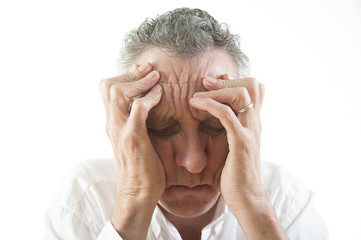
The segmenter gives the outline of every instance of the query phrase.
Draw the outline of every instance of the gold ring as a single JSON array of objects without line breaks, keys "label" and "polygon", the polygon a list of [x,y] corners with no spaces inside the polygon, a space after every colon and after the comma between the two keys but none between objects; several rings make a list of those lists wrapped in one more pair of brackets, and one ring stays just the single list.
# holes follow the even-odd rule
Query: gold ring
[{"label": "gold ring", "polygon": [[132,112],[131,111],[134,100],[132,97],[130,100],[130,102],[128,106],[128,113]]},{"label": "gold ring", "polygon": [[236,114],[245,112],[249,109],[253,107],[253,103],[251,102],[250,104],[243,108],[237,111],[236,110]]}]

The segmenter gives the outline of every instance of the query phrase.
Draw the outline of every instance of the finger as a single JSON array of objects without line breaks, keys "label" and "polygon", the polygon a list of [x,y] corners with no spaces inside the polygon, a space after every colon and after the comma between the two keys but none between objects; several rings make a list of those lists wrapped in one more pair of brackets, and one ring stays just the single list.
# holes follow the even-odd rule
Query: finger
[{"label": "finger", "polygon": [[[259,109],[260,105],[260,100],[261,102],[259,91],[259,86],[257,80],[254,78],[250,78],[236,79],[230,80],[218,79],[207,76],[203,79],[203,84],[206,89],[209,90],[213,90],[225,88],[244,87],[246,87],[248,91],[255,108],[255,109]],[[228,75],[227,78],[229,79]]]},{"label": "finger", "polygon": [[[126,73],[133,72],[137,71],[140,66],[140,65],[136,63],[134,64],[130,67],[130,70],[129,68],[127,72],[126,70]],[[148,64],[147,62],[146,65]]]},{"label": "finger", "polygon": [[[103,102],[106,112],[108,114],[109,106],[110,93],[109,91],[112,85],[116,83],[128,82],[136,76],[139,76],[139,78],[143,78],[144,77],[152,70],[152,65],[148,62],[140,66],[137,64],[133,64],[129,70],[124,74],[111,78],[104,79],[100,81],[99,85],[99,89]],[[133,73],[129,75],[129,72]]]},{"label": "finger", "polygon": [[230,80],[230,79],[227,73],[223,75],[222,78],[224,80]]},{"label": "finger", "polygon": [[123,102],[125,102],[120,100],[124,97],[123,92],[119,89],[119,85],[113,85],[110,90],[109,111],[109,112],[107,116],[106,131],[109,137],[112,139],[115,133],[116,134],[120,132],[120,130],[121,126],[125,124],[129,115],[129,113],[123,109]]},{"label": "finger", "polygon": [[194,93],[193,97],[211,98],[219,102],[229,104],[234,111],[240,110],[241,109],[245,107],[251,103],[251,99],[247,90],[245,87],[236,87],[234,88],[228,88],[216,90],[207,91],[203,92],[198,92]]},{"label": "finger", "polygon": [[230,151],[235,151],[238,145],[239,149],[239,139],[241,139],[244,131],[244,127],[241,124],[231,108],[224,104],[218,102],[213,99],[209,98],[190,98],[190,104],[195,108],[201,110],[206,111],[215,117],[218,118],[226,130],[227,132],[227,137]]},{"label": "finger", "polygon": [[161,98],[162,92],[162,88],[160,85],[156,85],[143,97],[135,99],[132,105],[132,108],[130,112],[129,120],[132,124],[135,129],[145,129],[146,127],[146,120],[148,116],[149,111],[156,105],[158,104]]},{"label": "finger", "polygon": [[[149,90],[150,88],[154,86],[159,79],[159,74],[157,71],[153,71],[147,74],[141,79],[136,81],[130,82],[125,79],[129,79],[129,75],[125,74],[114,78],[106,79],[102,80],[99,86],[103,101],[106,112],[106,115],[108,115],[109,110],[110,88],[114,85],[118,85],[122,87],[120,89],[127,98],[124,102],[128,107],[129,103],[129,99],[130,99],[144,92]],[[143,73],[137,76],[142,76],[150,70],[152,69],[149,63],[145,69]],[[139,70],[142,66],[138,68]]]},{"label": "finger", "polygon": [[126,118],[130,115],[128,114],[133,107],[136,100],[135,98],[152,88],[157,82],[159,79],[159,74],[157,71],[153,71],[144,78],[135,82],[129,82],[117,84],[113,84],[112,88],[116,86],[117,91],[120,93],[118,97],[118,101],[120,114]]},{"label": "finger", "polygon": [[233,78],[231,78],[227,73],[223,75],[222,78],[224,80],[233,80]]},{"label": "finger", "polygon": [[152,68],[152,66],[148,61],[140,66],[139,64],[133,64],[129,70],[124,74],[126,76],[118,80],[116,76],[114,80],[124,82],[130,82],[138,80],[144,77],[151,72]]},{"label": "finger", "polygon": [[236,87],[234,88],[228,88],[222,89],[203,92],[198,92],[193,95],[193,97],[210,98],[218,102],[226,104],[230,106],[234,111],[241,123],[244,127],[248,127],[249,119],[249,114],[246,114],[246,112],[236,112],[244,108],[250,104],[251,104],[251,99],[246,88],[244,87]]},{"label": "finger", "polygon": [[140,66],[137,64],[133,64],[129,70],[125,73],[121,75],[114,77],[106,79],[103,79],[100,84],[100,90],[104,89],[108,89],[110,88],[112,84],[119,83],[131,82],[136,81],[143,78],[149,74],[152,70],[152,65],[148,62]]}]

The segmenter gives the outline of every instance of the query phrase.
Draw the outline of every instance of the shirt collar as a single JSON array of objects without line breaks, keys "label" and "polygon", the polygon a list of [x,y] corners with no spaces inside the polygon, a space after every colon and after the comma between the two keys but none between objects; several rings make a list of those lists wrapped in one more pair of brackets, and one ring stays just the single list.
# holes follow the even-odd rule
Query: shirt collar
[{"label": "shirt collar", "polygon": [[[153,214],[151,223],[150,230],[156,239],[168,239],[181,240],[181,237],[178,231],[171,222],[167,220],[163,213],[157,205],[155,209]],[[203,228],[202,233],[202,240],[204,236],[210,236],[214,237],[220,234],[223,228],[223,226],[226,220],[230,215],[229,209],[227,205],[225,205],[224,211],[219,217],[215,219],[205,227]]]}]

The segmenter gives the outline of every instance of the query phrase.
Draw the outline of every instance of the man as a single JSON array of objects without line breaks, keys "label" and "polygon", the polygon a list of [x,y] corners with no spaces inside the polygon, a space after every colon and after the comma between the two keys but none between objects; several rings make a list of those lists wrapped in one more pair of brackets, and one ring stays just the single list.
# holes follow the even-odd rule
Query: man
[{"label": "man", "polygon": [[129,69],[125,74],[101,81],[100,88],[106,112],[106,130],[113,148],[115,159],[86,161],[77,166],[67,179],[62,189],[47,213],[46,239],[308,239],[328,239],[327,228],[313,207],[312,194],[280,167],[260,161],[260,144],[261,124],[260,115],[265,87],[252,78],[247,78],[248,59],[240,49],[237,36],[230,33],[226,25],[220,24],[207,13],[198,9],[181,8],[174,10],[142,23],[140,27],[127,35],[119,65],[122,70]]}]

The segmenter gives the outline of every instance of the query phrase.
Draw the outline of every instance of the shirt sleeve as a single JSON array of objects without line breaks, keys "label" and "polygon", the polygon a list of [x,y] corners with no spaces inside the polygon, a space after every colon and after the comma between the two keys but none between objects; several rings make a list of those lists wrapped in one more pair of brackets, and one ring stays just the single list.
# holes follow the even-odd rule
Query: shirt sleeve
[{"label": "shirt sleeve", "polygon": [[68,210],[64,208],[53,206],[51,206],[48,210],[46,214],[45,223],[45,231],[44,240],[89,240],[93,239],[100,240],[122,240],[122,239],[113,226],[109,219],[108,221],[101,230],[100,235],[98,230],[96,230],[97,226],[92,226],[90,222],[85,222],[79,217],[75,214]]},{"label": "shirt sleeve", "polygon": [[[115,174],[110,170],[115,169],[113,165],[107,165],[108,163],[102,160],[98,161],[93,160],[79,163],[72,168],[64,178],[58,190],[50,203],[45,215],[45,240],[120,240],[122,239],[114,228],[110,221],[114,206],[116,187],[116,183],[114,182]],[[108,175],[114,176],[112,179]]]},{"label": "shirt sleeve", "polygon": [[327,227],[325,223],[316,210],[313,202],[313,198],[312,196],[304,208],[287,229],[287,233],[291,240],[328,240],[329,236]]},{"label": "shirt sleeve", "polygon": [[314,204],[314,193],[305,186],[294,176],[288,172],[281,166],[267,162],[262,162],[262,180],[266,195],[269,201],[272,205],[283,228],[291,240],[328,240],[329,236],[327,226],[317,211]]},{"label": "shirt sleeve", "polygon": [[102,230],[102,231],[99,236],[98,236],[96,240],[122,240],[122,239],[113,226],[110,221],[108,221]]}]

